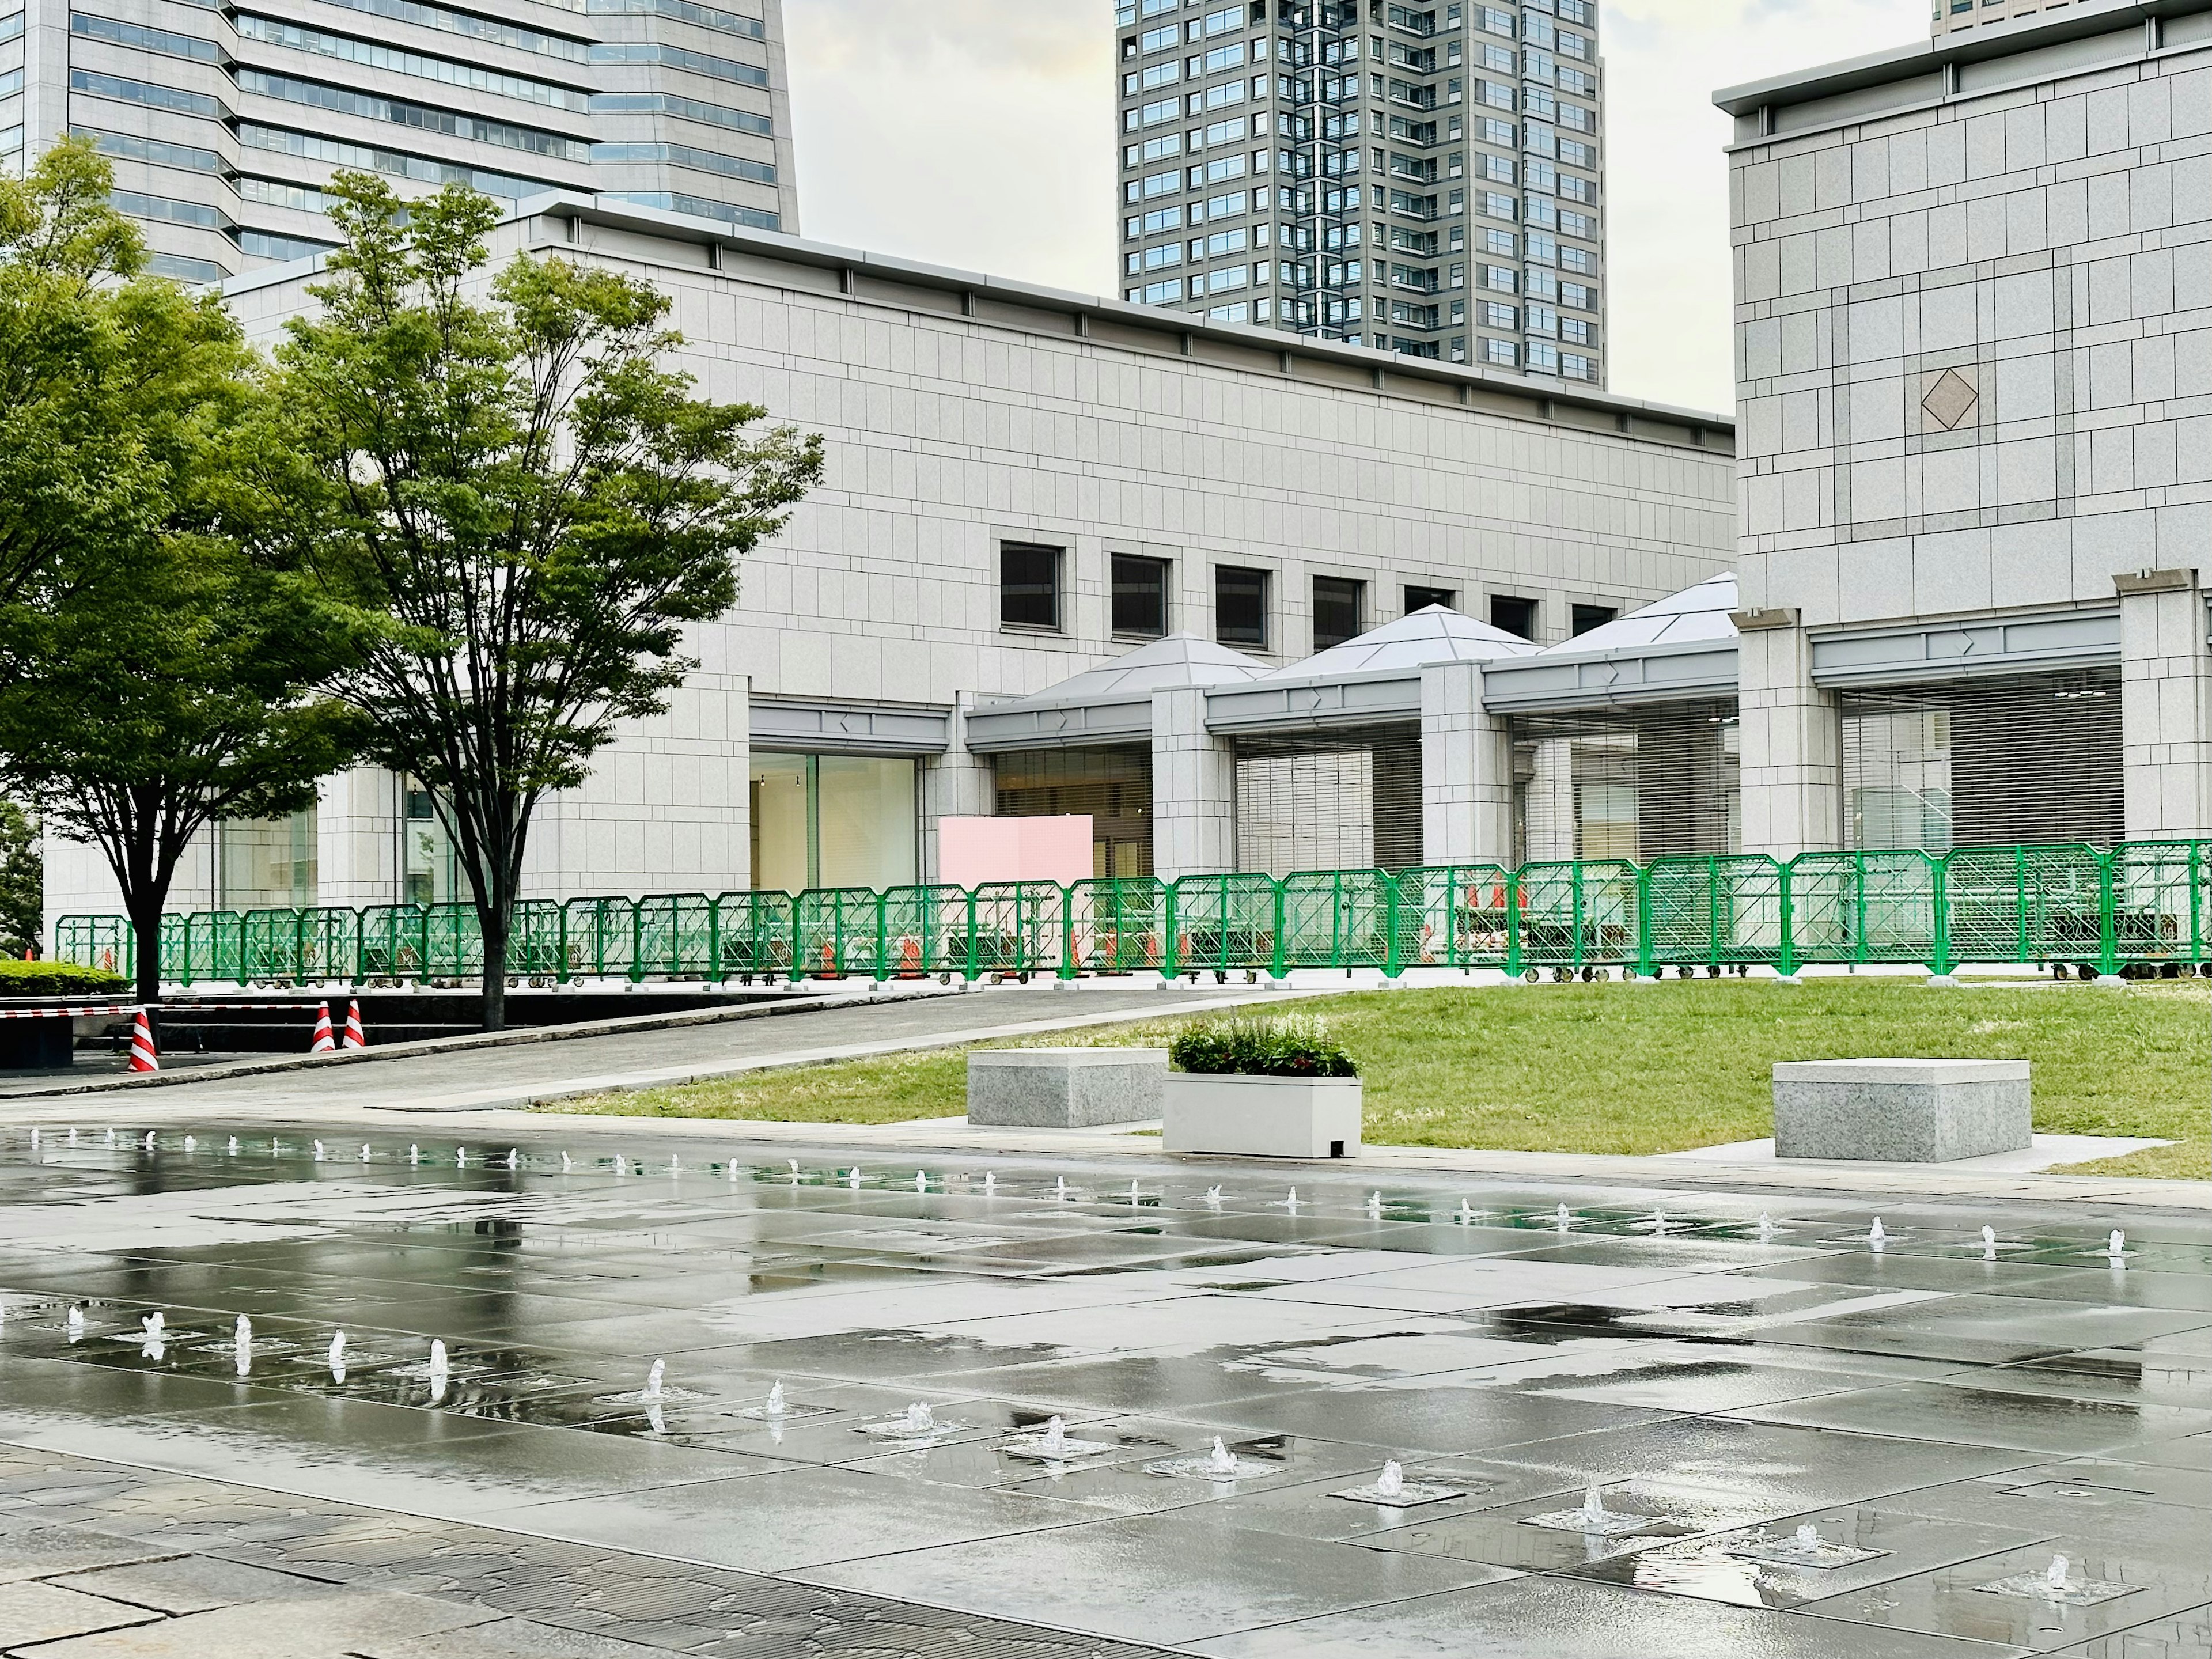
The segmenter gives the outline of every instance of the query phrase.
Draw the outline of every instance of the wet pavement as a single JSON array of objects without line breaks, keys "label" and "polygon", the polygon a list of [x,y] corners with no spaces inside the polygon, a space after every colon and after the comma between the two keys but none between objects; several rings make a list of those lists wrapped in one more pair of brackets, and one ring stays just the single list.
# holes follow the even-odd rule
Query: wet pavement
[{"label": "wet pavement", "polygon": [[1884,1200],[1881,1249],[1868,1202],[1129,1159],[1062,1162],[872,1152],[854,1181],[847,1153],[652,1139],[562,1140],[558,1125],[515,1149],[436,1136],[430,1119],[362,1137],[219,1124],[142,1131],[9,1130],[0,1165],[0,1655],[477,1659],[489,1656],[941,1656],[947,1659],[1141,1659],[1141,1656],[2212,1656],[2212,1223],[2201,1214]]}]

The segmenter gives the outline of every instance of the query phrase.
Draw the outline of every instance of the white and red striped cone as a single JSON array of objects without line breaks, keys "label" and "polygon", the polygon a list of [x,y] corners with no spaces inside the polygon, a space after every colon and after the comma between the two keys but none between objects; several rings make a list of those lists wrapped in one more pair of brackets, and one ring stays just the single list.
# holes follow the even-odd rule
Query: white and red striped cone
[{"label": "white and red striped cone", "polygon": [[347,1049],[365,1049],[367,1045],[360,1005],[356,1000],[349,1000],[342,1046]]},{"label": "white and red striped cone", "polygon": [[142,1009],[137,1012],[131,1047],[128,1070],[132,1073],[155,1073],[160,1070],[159,1060],[147,1012]]},{"label": "white and red striped cone", "polygon": [[327,1002],[319,1004],[317,1019],[310,1050],[311,1054],[333,1053],[336,1048]]}]

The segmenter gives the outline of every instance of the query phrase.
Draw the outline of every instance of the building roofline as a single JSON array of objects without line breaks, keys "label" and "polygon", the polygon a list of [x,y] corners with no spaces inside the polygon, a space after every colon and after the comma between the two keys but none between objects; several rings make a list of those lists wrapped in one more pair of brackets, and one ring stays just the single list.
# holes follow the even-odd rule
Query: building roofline
[{"label": "building roofline", "polygon": [[1792,105],[1852,93],[1924,75],[1942,73],[1948,83],[1952,69],[2013,56],[2029,50],[2116,32],[2134,24],[2148,27],[2154,20],[2212,9],[2212,0],[2122,0],[2103,7],[2090,5],[2055,16],[2039,15],[1907,46],[1723,88],[1711,94],[1715,106],[1739,118],[1768,107]]},{"label": "building roofline", "polygon": [[[1066,318],[1076,337],[1092,337],[1094,323],[1111,330],[1102,343],[1125,346],[1146,335],[1182,356],[1203,357],[1208,346],[1224,353],[1214,366],[1235,367],[1257,351],[1273,355],[1279,377],[1297,381],[1299,363],[1310,364],[1340,390],[1357,377],[1378,392],[1407,381],[1452,391],[1460,404],[1480,412],[1557,422],[1559,410],[1577,411],[1582,418],[1558,423],[1632,439],[1670,439],[1674,434],[1635,431],[1638,420],[1680,430],[1694,446],[1708,433],[1734,441],[1734,415],[1692,410],[1553,381],[1390,353],[1266,328],[1218,322],[1196,315],[891,257],[563,190],[543,192],[517,203],[499,222],[503,226],[546,218],[658,237],[708,247],[718,266],[726,256],[830,273],[848,294],[866,281],[957,296],[966,315],[981,301]],[[315,275],[325,262],[320,254],[228,278],[221,287],[225,296],[248,293]]]}]

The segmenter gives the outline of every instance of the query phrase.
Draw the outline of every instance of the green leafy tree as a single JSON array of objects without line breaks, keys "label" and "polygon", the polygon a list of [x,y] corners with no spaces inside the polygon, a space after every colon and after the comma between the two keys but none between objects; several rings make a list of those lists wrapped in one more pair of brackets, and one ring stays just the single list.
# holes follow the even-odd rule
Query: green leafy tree
[{"label": "green leafy tree", "polygon": [[295,319],[279,355],[292,435],[270,452],[307,458],[292,487],[309,510],[297,521],[307,562],[331,598],[382,620],[374,646],[331,687],[368,718],[367,755],[425,785],[453,841],[483,933],[484,1025],[503,1027],[510,939],[532,815],[549,793],[580,785],[622,720],[656,714],[693,665],[683,653],[684,625],[719,617],[736,599],[736,561],[778,530],[822,472],[822,441],[785,427],[757,430],[765,410],[693,397],[691,379],[661,362],[682,340],[665,327],[669,300],[647,282],[556,258],[518,258],[491,275],[487,239],[497,218],[489,199],[459,185],[404,204],[375,176],[342,173],[331,183],[331,219],[345,237],[316,294],[321,313]]},{"label": "green leafy tree", "polygon": [[37,954],[41,939],[44,915],[44,872],[40,825],[36,817],[13,801],[0,800],[0,952],[16,958]]},{"label": "green leafy tree", "polygon": [[218,301],[139,274],[141,254],[131,228],[106,206],[106,164],[74,140],[43,157],[25,189],[0,193],[0,367],[51,424],[6,410],[0,431],[0,776],[60,835],[98,845],[112,869],[138,940],[137,994],[158,998],[161,920],[179,864],[192,838],[216,817],[287,812],[313,799],[316,779],[347,758],[358,717],[315,689],[353,659],[361,621],[301,576],[258,562],[270,502],[248,479],[269,466],[258,362]]}]

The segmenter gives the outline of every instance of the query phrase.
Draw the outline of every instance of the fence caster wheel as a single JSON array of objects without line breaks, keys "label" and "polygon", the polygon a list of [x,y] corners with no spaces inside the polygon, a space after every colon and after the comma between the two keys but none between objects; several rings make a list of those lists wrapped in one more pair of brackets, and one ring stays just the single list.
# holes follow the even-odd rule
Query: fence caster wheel
[{"label": "fence caster wheel", "polygon": [[1533,968],[1525,970],[1522,976],[1524,982],[1534,985],[1540,982],[1541,975],[1540,970]]}]

